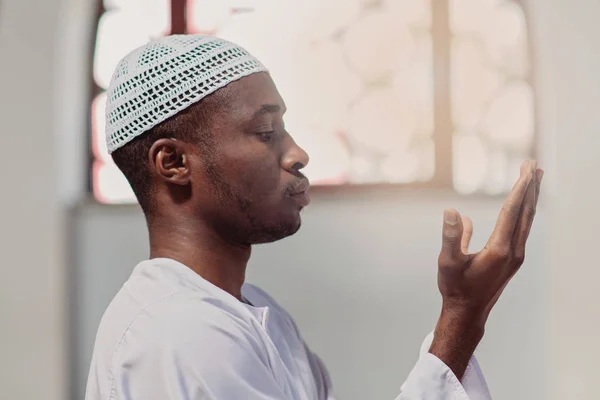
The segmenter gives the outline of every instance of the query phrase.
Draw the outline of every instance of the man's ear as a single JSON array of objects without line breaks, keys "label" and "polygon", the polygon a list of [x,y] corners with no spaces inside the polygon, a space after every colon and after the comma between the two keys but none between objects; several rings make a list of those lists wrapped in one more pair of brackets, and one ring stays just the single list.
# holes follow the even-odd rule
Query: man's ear
[{"label": "man's ear", "polygon": [[188,150],[183,142],[174,139],[162,138],[153,143],[148,154],[150,167],[156,174],[158,178],[166,182],[178,185],[185,185],[189,184],[191,175]]}]

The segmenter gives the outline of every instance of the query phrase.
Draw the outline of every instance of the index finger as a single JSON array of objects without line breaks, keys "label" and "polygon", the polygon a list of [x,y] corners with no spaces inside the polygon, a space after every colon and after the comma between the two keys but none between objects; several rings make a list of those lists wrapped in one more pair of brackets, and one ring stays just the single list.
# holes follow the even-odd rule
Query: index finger
[{"label": "index finger", "polygon": [[543,170],[537,169],[535,171],[535,178],[529,186],[521,212],[520,219],[514,233],[513,242],[515,250],[515,254],[522,258],[524,258],[526,244],[533,222],[536,211],[537,201],[538,203],[540,181],[543,174]]},{"label": "index finger", "polygon": [[468,250],[471,238],[472,238],[473,230],[473,225],[471,219],[468,217],[464,216],[462,217],[463,229],[463,234],[461,242],[461,250],[464,254],[468,254]]},{"label": "index finger", "polygon": [[522,164],[521,171],[521,175],[519,179],[516,183],[504,202],[488,244],[495,245],[510,244],[512,240],[513,235],[520,213],[521,207],[528,189],[530,183],[533,177],[532,168],[534,161],[526,161]]}]

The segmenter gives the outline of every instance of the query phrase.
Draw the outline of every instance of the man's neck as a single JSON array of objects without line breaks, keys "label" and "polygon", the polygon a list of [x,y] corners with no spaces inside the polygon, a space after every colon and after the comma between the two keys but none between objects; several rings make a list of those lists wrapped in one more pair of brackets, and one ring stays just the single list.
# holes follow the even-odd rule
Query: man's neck
[{"label": "man's neck", "polygon": [[241,288],[245,279],[245,271],[251,252],[251,246],[233,245],[225,241],[213,231],[197,223],[192,226],[188,226],[184,223],[173,224],[155,221],[149,225],[150,247],[150,258],[169,258],[184,264],[203,278],[242,301]]}]

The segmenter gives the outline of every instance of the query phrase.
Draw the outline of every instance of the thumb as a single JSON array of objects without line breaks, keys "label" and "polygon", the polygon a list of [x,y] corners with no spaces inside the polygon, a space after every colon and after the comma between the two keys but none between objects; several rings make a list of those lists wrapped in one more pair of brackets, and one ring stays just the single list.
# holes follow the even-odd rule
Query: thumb
[{"label": "thumb", "polygon": [[444,212],[444,219],[442,233],[442,248],[439,261],[441,265],[451,266],[462,262],[464,255],[461,249],[461,244],[463,233],[463,226],[460,214],[455,209],[446,209]]}]

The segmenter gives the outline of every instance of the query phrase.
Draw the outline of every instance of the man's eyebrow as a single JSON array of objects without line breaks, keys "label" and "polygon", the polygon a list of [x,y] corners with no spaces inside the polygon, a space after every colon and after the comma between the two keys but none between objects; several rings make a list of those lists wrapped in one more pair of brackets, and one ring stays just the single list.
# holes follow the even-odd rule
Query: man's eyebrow
[{"label": "man's eyebrow", "polygon": [[253,118],[256,118],[263,115],[270,113],[279,113],[281,110],[281,106],[274,104],[265,104],[261,106],[259,110],[258,110],[254,113]]}]

